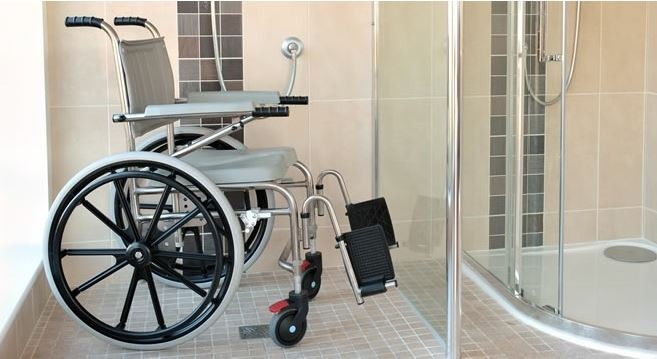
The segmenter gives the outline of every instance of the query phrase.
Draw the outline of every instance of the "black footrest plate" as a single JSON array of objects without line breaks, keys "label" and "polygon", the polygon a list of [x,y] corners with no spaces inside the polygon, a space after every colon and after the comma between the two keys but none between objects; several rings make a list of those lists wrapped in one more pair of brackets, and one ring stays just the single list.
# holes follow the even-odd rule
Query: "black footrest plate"
[{"label": "black footrest plate", "polygon": [[[380,225],[374,225],[343,234],[342,238],[347,245],[347,249],[358,283],[361,288],[367,288],[382,287],[384,292],[386,282],[395,278],[394,269],[384,231]],[[370,294],[380,293],[382,291],[374,290]],[[364,291],[363,295],[368,295]]]},{"label": "black footrest plate", "polygon": [[377,198],[368,201],[347,205],[347,213],[352,231],[353,230],[359,229],[376,225],[380,225],[384,231],[388,246],[396,246],[397,242],[395,236],[391,218],[389,212],[386,202],[384,198]]}]

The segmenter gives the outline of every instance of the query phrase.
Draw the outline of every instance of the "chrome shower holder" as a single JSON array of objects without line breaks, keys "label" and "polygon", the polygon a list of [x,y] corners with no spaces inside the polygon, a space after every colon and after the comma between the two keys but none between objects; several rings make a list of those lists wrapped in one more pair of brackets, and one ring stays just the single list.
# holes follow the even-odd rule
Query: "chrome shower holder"
[{"label": "chrome shower holder", "polygon": [[303,52],[304,46],[303,42],[299,38],[295,37],[288,37],[283,40],[281,47],[281,51],[284,56],[289,59],[292,59],[294,52],[297,58]]}]

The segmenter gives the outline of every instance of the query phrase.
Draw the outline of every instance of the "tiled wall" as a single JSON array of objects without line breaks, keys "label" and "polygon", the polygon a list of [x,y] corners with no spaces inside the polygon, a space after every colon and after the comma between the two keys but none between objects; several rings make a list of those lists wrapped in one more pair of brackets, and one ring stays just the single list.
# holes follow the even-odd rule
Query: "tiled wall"
[{"label": "tiled wall", "polygon": [[[652,155],[648,151],[650,141],[645,141],[646,148],[644,153],[644,108],[645,104],[646,47],[651,48],[646,36],[647,4],[643,2],[582,2],[581,25],[577,64],[567,99],[566,145],[567,151],[566,168],[565,243],[572,243],[623,238],[642,237],[644,158]],[[546,113],[545,242],[557,244],[559,164],[559,107],[551,106]],[[558,92],[559,80],[558,64],[550,64],[547,70],[547,92],[552,96]],[[555,35],[548,39],[550,48],[556,49],[560,47],[559,23],[548,24]],[[569,3],[569,49],[572,43],[572,34],[575,5]],[[555,21],[561,18],[559,6],[550,6],[550,17]]]},{"label": "tiled wall", "polygon": [[[506,126],[507,117],[512,113],[511,109],[507,109],[507,85],[509,80],[507,54],[507,43],[509,39],[507,35],[507,2],[493,1],[491,5],[491,75],[490,84],[491,88],[490,145],[490,183],[491,193],[489,199],[489,249],[503,248],[505,244],[506,203],[507,199],[506,191],[507,161],[512,159],[512,154],[506,153],[506,143],[514,139],[508,137]],[[530,97],[529,88],[525,86],[524,101],[524,162],[522,215],[523,225],[523,246],[539,246],[543,244],[543,206],[544,144],[545,108]],[[530,49],[526,61],[527,77],[532,90],[539,100],[545,100],[545,64],[538,61],[535,51],[537,40],[536,35],[538,12],[538,3],[532,1],[525,4],[525,42]]]},{"label": "tiled wall", "polygon": [[647,11],[646,50],[645,93],[645,122],[644,151],[645,155],[644,164],[644,234],[645,238],[657,242],[657,4],[651,2],[646,3]]},{"label": "tiled wall", "polygon": [[[242,6],[244,69],[244,90],[284,90],[287,85],[290,61],[281,54],[281,43],[286,37],[296,36],[305,43],[304,51],[299,58],[294,95],[309,95],[309,106],[292,106],[290,118],[271,118],[258,121],[247,126],[244,135],[248,147],[293,146],[300,160],[308,165],[316,176],[321,169],[333,168],[341,171],[345,177],[354,203],[371,198],[373,165],[372,146],[372,51],[373,31],[372,2],[244,2]],[[276,261],[285,242],[290,240],[286,222],[281,216],[269,246],[252,269],[253,272],[277,270]],[[324,216],[319,222],[319,248],[324,252],[324,262],[329,266],[342,263],[334,246],[334,236],[327,220]],[[347,225],[342,199],[335,183],[329,177],[325,193],[332,199],[344,230]],[[288,174],[298,176],[294,169]]]},{"label": "tiled wall", "polygon": [[[176,4],[171,2],[47,2],[45,6],[47,61],[47,81],[50,171],[50,195],[53,200],[61,187],[83,167],[107,155],[125,151],[126,145],[123,126],[110,122],[110,115],[120,112],[119,94],[112,50],[106,35],[96,28],[65,28],[64,17],[74,15],[87,15],[105,18],[110,23],[115,16],[137,16],[146,17],[154,23],[164,37],[174,69],[177,68],[178,54],[176,16]],[[90,242],[111,244],[110,233],[98,221],[75,214],[73,221],[81,230],[76,238],[68,237],[69,242],[82,246]],[[143,27],[117,27],[119,36],[129,39],[146,38],[151,36]],[[81,276],[97,273],[106,263],[91,264],[74,272]],[[101,208],[108,208],[107,197],[96,199],[95,205]],[[177,70],[174,74],[177,81]]]},{"label": "tiled wall", "polygon": [[378,72],[378,181],[380,194],[386,197],[395,226],[400,248],[393,251],[396,260],[444,256],[445,210],[444,182],[446,150],[445,145],[447,69],[446,62],[446,4],[423,2],[380,2],[379,10],[377,66]]},{"label": "tiled wall", "polygon": [[[216,69],[212,35],[211,3],[207,1],[177,1],[178,20],[179,78],[180,97],[186,97],[189,92],[210,91],[219,91],[220,87]],[[238,1],[217,1],[215,7],[216,31],[219,51],[224,82],[228,90],[243,90],[243,84],[242,2]],[[231,119],[213,118],[205,118],[196,120],[182,120],[181,125],[203,125],[204,127],[215,128],[231,121]],[[243,140],[244,131],[233,134],[238,139]]]},{"label": "tiled wall", "polygon": [[[489,249],[489,236],[491,224],[489,209],[491,192],[496,191],[495,184],[490,182],[491,174],[496,174],[495,169],[491,164],[491,151],[496,151],[491,146],[491,131],[494,131],[495,123],[491,121],[491,110],[496,107],[496,100],[504,96],[491,96],[492,53],[491,32],[492,27],[491,2],[466,2],[464,6],[463,35],[463,97],[462,148],[462,187],[463,191],[462,204],[463,217],[462,224],[462,243],[465,250]],[[444,172],[435,175],[444,177]]]}]

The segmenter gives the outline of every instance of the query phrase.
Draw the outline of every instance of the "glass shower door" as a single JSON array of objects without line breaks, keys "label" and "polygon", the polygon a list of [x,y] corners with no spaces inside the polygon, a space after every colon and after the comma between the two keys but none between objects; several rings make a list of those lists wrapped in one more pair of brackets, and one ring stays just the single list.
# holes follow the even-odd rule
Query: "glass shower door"
[{"label": "glass shower door", "polygon": [[[557,309],[558,301],[557,285],[558,269],[559,139],[560,105],[545,106],[542,102],[558,93],[561,77],[560,62],[545,61],[539,54],[539,43],[545,55],[560,52],[561,3],[542,4],[534,1],[526,2],[480,2],[466,3],[464,9],[464,50],[463,197],[463,245],[467,254],[506,285],[515,294],[538,306]],[[550,36],[545,38],[545,28],[550,28]]]}]

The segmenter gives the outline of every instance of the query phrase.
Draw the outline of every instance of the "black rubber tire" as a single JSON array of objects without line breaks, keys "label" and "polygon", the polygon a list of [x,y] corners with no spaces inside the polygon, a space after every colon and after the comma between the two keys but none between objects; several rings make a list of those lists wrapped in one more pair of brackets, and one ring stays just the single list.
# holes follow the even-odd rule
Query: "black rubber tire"
[{"label": "black rubber tire", "polygon": [[306,290],[308,294],[308,299],[311,300],[317,296],[320,290],[321,286],[321,276],[316,276],[317,270],[316,268],[310,268],[303,273],[302,278],[302,289]]},{"label": "black rubber tire", "polygon": [[290,324],[293,318],[297,314],[297,309],[284,309],[271,318],[269,332],[272,339],[276,344],[284,348],[294,346],[302,340],[306,332],[307,327],[307,323],[306,319],[303,320],[300,328],[296,328],[291,334],[290,329]]}]

